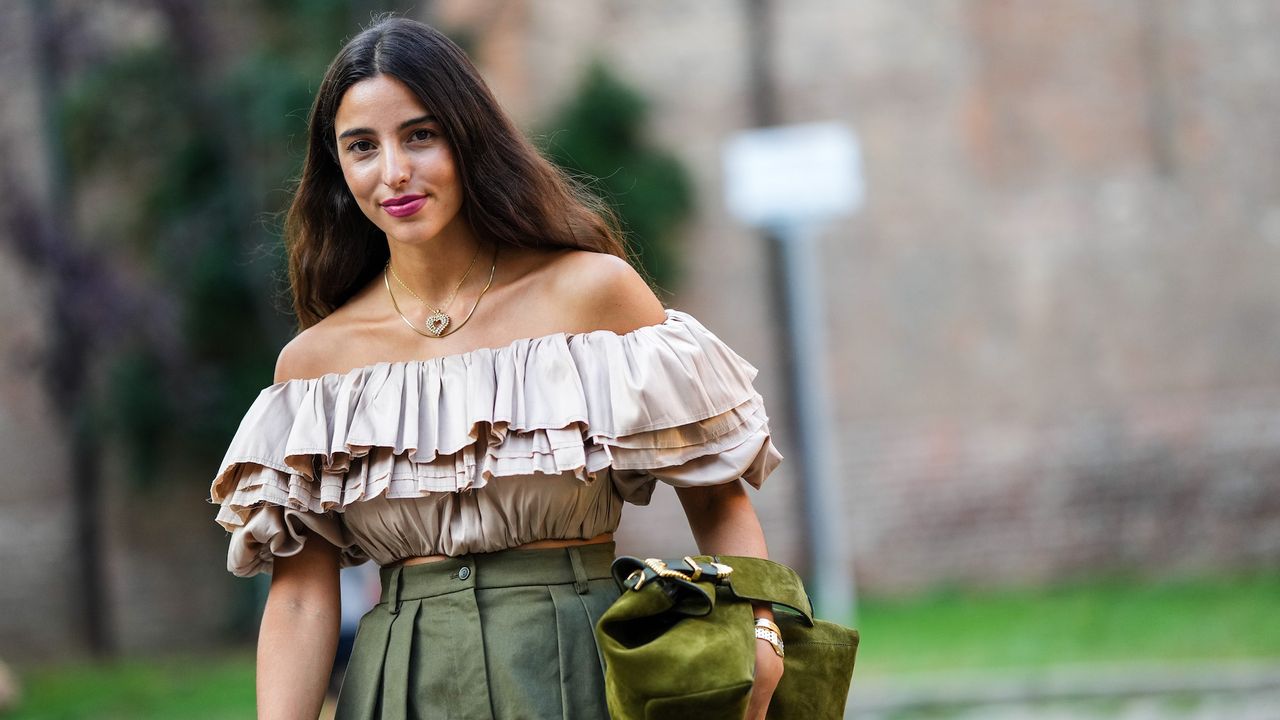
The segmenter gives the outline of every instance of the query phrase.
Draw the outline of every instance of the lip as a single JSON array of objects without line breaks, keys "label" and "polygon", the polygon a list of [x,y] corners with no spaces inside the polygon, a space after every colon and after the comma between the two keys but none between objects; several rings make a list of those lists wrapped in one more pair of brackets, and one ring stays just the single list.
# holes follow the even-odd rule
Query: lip
[{"label": "lip", "polygon": [[422,208],[426,201],[427,196],[423,195],[403,195],[382,202],[381,205],[386,212],[395,217],[406,217],[412,215]]}]

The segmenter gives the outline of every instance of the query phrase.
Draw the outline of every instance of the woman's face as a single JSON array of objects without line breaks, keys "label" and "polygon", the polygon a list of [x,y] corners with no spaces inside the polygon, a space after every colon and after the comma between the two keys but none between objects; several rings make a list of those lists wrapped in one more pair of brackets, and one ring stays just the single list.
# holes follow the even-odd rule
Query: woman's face
[{"label": "woman's face", "polygon": [[450,147],[432,114],[400,80],[387,75],[379,75],[353,84],[344,95],[335,115],[335,131],[339,161],[349,190],[366,216],[393,241],[420,242],[431,239],[465,221],[459,213],[462,202],[462,191]]}]

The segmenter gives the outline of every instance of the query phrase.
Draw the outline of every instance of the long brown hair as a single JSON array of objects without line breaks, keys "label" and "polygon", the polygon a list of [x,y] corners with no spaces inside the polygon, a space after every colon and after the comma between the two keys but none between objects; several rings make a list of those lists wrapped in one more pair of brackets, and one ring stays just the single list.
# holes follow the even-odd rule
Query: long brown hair
[{"label": "long brown hair", "polygon": [[334,125],[336,112],[347,89],[361,80],[386,74],[404,83],[439,121],[458,168],[463,192],[462,213],[479,237],[514,246],[581,249],[628,257],[614,213],[600,200],[542,156],[508,118],[465,53],[442,33],[418,21],[390,16],[369,27],[348,42],[328,67],[311,109],[304,168],[286,218],[284,233],[295,310],[300,328],[310,327],[342,305],[381,271],[389,258],[386,237],[362,212],[347,188],[338,159]]}]

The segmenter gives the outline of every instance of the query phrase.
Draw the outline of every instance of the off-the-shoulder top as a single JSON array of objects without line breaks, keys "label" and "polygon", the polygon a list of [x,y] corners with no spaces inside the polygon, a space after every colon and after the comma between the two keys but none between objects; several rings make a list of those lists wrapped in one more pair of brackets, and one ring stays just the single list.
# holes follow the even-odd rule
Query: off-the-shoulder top
[{"label": "off-the-shoulder top", "polygon": [[758,371],[689,314],[668,308],[664,322],[622,334],[605,330],[519,339],[507,345],[417,361],[385,362],[316,378],[281,382],[264,388],[245,416],[212,483],[210,501],[221,505],[215,520],[231,534],[227,569],[239,577],[270,571],[274,557],[299,553],[310,531],[340,548],[344,567],[371,560],[382,566],[410,556],[489,552],[544,539],[584,539],[617,529],[623,502],[646,505],[658,480],[677,486],[706,486],[744,479],[757,489],[783,458],[771,442],[763,400],[751,383]]}]

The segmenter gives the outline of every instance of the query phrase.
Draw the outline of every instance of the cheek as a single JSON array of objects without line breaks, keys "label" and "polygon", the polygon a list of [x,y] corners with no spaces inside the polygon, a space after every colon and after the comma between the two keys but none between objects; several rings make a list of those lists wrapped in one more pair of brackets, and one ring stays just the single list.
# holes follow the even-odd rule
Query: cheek
[{"label": "cheek", "polygon": [[453,195],[461,197],[462,193],[461,178],[453,161],[451,156],[446,156],[446,160],[440,164],[438,178],[439,176],[441,185],[448,187]]},{"label": "cheek", "polygon": [[363,203],[367,194],[367,189],[368,182],[367,175],[369,174],[358,167],[348,166],[344,166],[342,169],[344,180],[350,193],[355,197],[357,201]]}]

